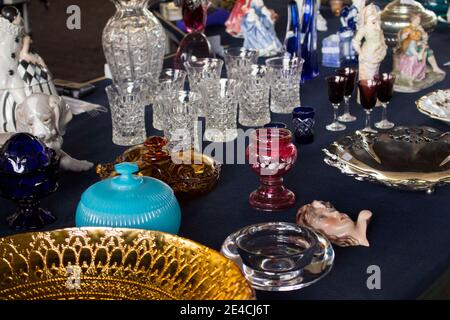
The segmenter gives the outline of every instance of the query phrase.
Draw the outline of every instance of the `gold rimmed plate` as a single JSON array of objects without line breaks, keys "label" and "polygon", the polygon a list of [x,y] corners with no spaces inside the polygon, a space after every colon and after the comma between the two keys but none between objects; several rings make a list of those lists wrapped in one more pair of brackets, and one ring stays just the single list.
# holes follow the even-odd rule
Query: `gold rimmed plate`
[{"label": "gold rimmed plate", "polygon": [[444,133],[431,127],[398,127],[386,132],[374,133],[366,133],[358,132],[335,141],[332,145],[323,150],[326,156],[324,160],[328,165],[336,167],[343,173],[361,180],[377,182],[393,187],[411,190],[432,192],[436,186],[450,184],[450,132]]},{"label": "gold rimmed plate", "polygon": [[44,232],[36,232],[20,234],[0,239],[0,299],[150,299],[154,300],[181,299],[195,300],[254,299],[254,292],[236,264],[215,251],[192,241],[173,235],[160,232],[135,229],[92,228],[70,228]]},{"label": "gold rimmed plate", "polygon": [[445,90],[438,90],[430,93],[422,97],[416,101],[416,105],[418,110],[422,113],[430,117],[444,122],[450,125],[450,88]]}]

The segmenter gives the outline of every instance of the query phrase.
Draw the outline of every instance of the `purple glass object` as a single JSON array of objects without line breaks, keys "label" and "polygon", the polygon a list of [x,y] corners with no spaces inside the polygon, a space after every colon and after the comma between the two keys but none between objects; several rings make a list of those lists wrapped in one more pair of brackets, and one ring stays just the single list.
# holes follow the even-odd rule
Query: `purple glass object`
[{"label": "purple glass object", "polygon": [[174,59],[174,68],[184,70],[184,62],[198,58],[215,58],[215,55],[207,38],[203,33],[206,25],[207,15],[207,10],[209,6],[209,0],[181,0],[182,15],[185,26],[189,33],[181,40]]},{"label": "purple glass object", "polygon": [[59,162],[60,158],[54,150],[48,148],[34,136],[26,133],[19,133],[12,136],[3,146],[0,152],[0,192],[2,197],[16,201],[18,205],[17,209],[13,215],[6,217],[10,227],[19,230],[26,230],[37,229],[55,221],[55,216],[49,211],[40,208],[40,199],[57,190],[57,180],[59,169]]},{"label": "purple glass object", "polygon": [[337,75],[346,77],[346,82],[344,96],[345,107],[344,112],[342,115],[338,117],[338,120],[342,122],[352,122],[356,120],[356,117],[350,114],[349,103],[351,97],[353,93],[358,72],[355,68],[345,67],[337,70],[336,73]]},{"label": "purple glass object", "polygon": [[292,120],[294,128],[294,134],[296,142],[300,144],[311,144],[314,140],[314,132],[313,128],[315,123],[314,116],[315,118],[315,108],[310,107],[306,106],[302,106],[300,107],[296,107],[293,111],[293,118]]},{"label": "purple glass object", "polygon": [[360,95],[360,102],[366,113],[366,121],[365,128],[361,131],[376,133],[377,131],[371,128],[371,110],[375,107],[377,100],[377,94],[378,86],[379,82],[375,80],[359,80],[358,84]]},{"label": "purple glass object", "polygon": [[283,176],[290,171],[297,159],[297,149],[292,142],[292,135],[291,131],[287,129],[271,128],[261,128],[255,130],[250,137],[250,143],[247,149],[247,158],[252,169],[260,178],[260,187],[251,193],[249,199],[250,205],[257,210],[270,211],[280,211],[292,207],[295,203],[296,198],[294,193],[283,186]]},{"label": "purple glass object", "polygon": [[183,21],[188,32],[188,33],[197,32],[203,32],[206,26],[207,16],[207,12],[209,5],[209,0],[182,0],[181,4]]},{"label": "purple glass object", "polygon": [[382,115],[382,121],[375,123],[375,127],[382,129],[388,129],[392,128],[396,125],[387,119],[387,107],[389,103],[393,96],[394,86],[395,80],[396,78],[394,74],[388,73],[383,73],[375,76],[375,80],[379,82],[379,85],[377,91],[378,100],[382,103],[383,110]]},{"label": "purple glass object", "polygon": [[338,112],[340,103],[344,100],[345,88],[347,79],[346,77],[338,76],[330,76],[325,78],[327,82],[328,86],[328,94],[329,100],[333,107],[334,113],[333,122],[325,127],[330,131],[341,131],[346,129],[346,126],[338,121]]}]

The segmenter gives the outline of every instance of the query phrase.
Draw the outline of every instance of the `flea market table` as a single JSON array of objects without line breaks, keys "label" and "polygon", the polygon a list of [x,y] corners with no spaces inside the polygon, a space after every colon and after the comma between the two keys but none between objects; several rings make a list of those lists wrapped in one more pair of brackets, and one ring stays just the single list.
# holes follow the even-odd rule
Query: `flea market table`
[{"label": "flea market table", "polygon": [[[224,164],[217,187],[207,195],[181,202],[182,222],[179,235],[191,239],[218,250],[226,237],[231,233],[247,225],[267,221],[285,221],[294,222],[297,208],[316,199],[329,201],[337,208],[355,218],[361,209],[373,210],[374,215],[368,229],[369,247],[334,248],[336,253],[335,264],[329,275],[314,285],[300,290],[288,292],[257,292],[258,299],[416,299],[440,277],[450,265],[450,187],[440,187],[433,193],[403,191],[368,182],[360,182],[325,164],[322,149],[340,137],[363,127],[364,111],[352,100],[351,110],[359,118],[356,122],[348,124],[346,132],[333,133],[325,130],[325,125],[331,121],[332,111],[327,95],[324,77],[332,73],[334,69],[321,67],[320,76],[302,85],[301,92],[302,104],[316,107],[315,142],[309,145],[297,145],[299,152],[298,160],[292,171],[286,176],[285,184],[298,195],[295,207],[279,213],[263,213],[252,209],[248,202],[248,194],[258,186],[258,178],[246,164]],[[87,159],[96,163],[110,162],[126,149],[115,145],[111,141],[111,120],[109,112],[93,118],[86,114],[76,116],[68,126],[63,149],[77,159]],[[75,209],[83,191],[98,180],[95,170],[82,173],[62,172],[58,192],[43,200],[43,205],[53,210],[58,220],[45,230],[73,227],[75,223]],[[447,67],[448,75],[444,81],[423,92],[409,94],[395,93],[389,108],[390,119],[398,125],[430,126],[443,131],[448,131],[450,127],[419,113],[415,106],[415,100],[431,90],[450,88],[450,71]],[[430,36],[430,47],[434,49],[437,60],[441,64],[450,59],[450,28],[440,25]],[[0,199],[2,214],[0,221],[0,237],[17,233],[8,228],[4,218],[15,208],[12,202]],[[96,83],[97,91],[86,99],[91,102],[108,106],[104,88],[110,81],[105,80]],[[368,266],[377,265],[381,272],[381,289],[368,289]],[[152,113],[149,107],[146,112],[148,135],[159,135],[163,134],[150,126]],[[338,20],[329,16],[329,32],[319,34],[321,38],[337,30]],[[272,120],[285,122],[292,129],[291,116],[272,114]],[[391,51],[382,67],[383,72],[391,70]],[[377,108],[373,114],[374,121],[378,121],[382,111]]]}]

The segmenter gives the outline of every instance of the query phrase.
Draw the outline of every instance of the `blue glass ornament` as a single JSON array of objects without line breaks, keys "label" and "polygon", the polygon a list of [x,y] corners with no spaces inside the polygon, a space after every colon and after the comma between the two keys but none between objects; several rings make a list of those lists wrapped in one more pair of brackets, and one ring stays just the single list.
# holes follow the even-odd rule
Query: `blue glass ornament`
[{"label": "blue glass ornament", "polygon": [[40,208],[40,199],[57,190],[57,179],[59,171],[59,162],[60,158],[54,150],[48,148],[35,137],[27,133],[17,133],[10,138],[3,146],[0,152],[0,192],[3,197],[17,202],[18,206],[14,214],[6,218],[11,228],[19,230],[26,230],[37,229],[55,221],[55,216],[47,210]]},{"label": "blue glass ornament", "polygon": [[299,49],[300,39],[300,31],[299,12],[297,4],[295,0],[291,0],[288,4],[288,20],[286,34],[284,43],[285,51],[289,53],[293,56],[300,56],[301,54]]},{"label": "blue glass ornament", "polygon": [[316,0],[303,0],[301,6],[299,6],[299,11],[301,19],[302,19],[300,40],[301,48],[301,56],[304,60],[302,76],[302,81],[313,79],[319,75],[319,65],[317,47],[317,42],[318,38],[317,33],[317,20],[318,12],[316,8]]}]

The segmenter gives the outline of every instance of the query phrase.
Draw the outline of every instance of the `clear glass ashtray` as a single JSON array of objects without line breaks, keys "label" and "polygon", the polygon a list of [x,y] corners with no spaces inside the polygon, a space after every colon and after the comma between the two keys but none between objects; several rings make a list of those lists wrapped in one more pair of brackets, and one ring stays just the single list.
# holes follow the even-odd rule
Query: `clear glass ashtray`
[{"label": "clear glass ashtray", "polygon": [[309,228],[291,223],[278,222],[264,223],[248,226],[230,235],[223,244],[221,251],[223,255],[237,263],[246,277],[255,289],[269,291],[286,291],[299,289],[308,286],[324,277],[331,270],[334,259],[334,252],[330,243],[325,237]]}]

